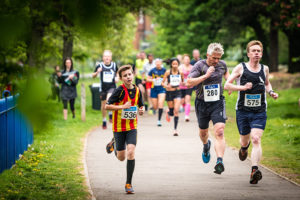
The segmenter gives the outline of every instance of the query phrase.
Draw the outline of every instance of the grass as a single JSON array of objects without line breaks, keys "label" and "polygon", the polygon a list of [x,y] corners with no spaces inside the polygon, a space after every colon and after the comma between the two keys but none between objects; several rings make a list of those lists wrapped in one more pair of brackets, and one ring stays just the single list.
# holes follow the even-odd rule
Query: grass
[{"label": "grass", "polygon": [[[92,110],[91,105],[91,93],[88,86],[92,81],[84,81],[86,90],[86,94],[87,112],[86,121],[82,122],[80,118],[80,98],[76,99],[75,109],[77,116],[72,120],[70,110],[67,122],[63,120],[62,107],[62,103],[58,103],[54,101],[46,101],[42,103],[52,119],[42,131],[36,131],[34,137],[34,144],[26,151],[21,159],[17,161],[15,165],[9,170],[5,170],[0,176],[0,200],[5,199],[85,199],[90,198],[85,183],[82,160],[83,143],[82,139],[90,129],[100,124],[101,116],[99,111]],[[80,95],[80,84],[77,85],[78,93]]]},{"label": "grass", "polygon": [[[263,157],[261,163],[264,165],[298,183],[300,183],[300,109],[298,103],[300,96],[300,88],[296,89],[291,89],[279,91],[279,97],[276,101],[268,97],[268,107],[267,114],[268,116],[266,128],[262,137],[262,141]],[[239,139],[239,135],[235,120],[235,105],[237,97],[237,93],[234,93],[229,96],[225,93],[226,99],[226,111],[229,119],[226,124],[225,133],[226,141],[229,146],[240,148]]]}]

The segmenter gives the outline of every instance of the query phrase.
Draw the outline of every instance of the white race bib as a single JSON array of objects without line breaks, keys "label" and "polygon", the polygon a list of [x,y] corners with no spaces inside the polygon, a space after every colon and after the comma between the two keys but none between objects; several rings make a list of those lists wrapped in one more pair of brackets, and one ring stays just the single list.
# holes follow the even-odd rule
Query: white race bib
[{"label": "white race bib", "polygon": [[131,107],[127,109],[123,109],[122,111],[121,118],[124,119],[135,119],[137,115],[137,106],[131,106]]},{"label": "white race bib", "polygon": [[154,79],[154,85],[157,86],[161,86],[163,78],[159,77],[159,78]]},{"label": "white race bib", "polygon": [[114,73],[110,71],[103,71],[103,82],[110,83],[114,82],[113,81],[114,75]]},{"label": "white race bib", "polygon": [[181,78],[181,76],[179,75],[170,75],[170,84],[172,87],[176,87],[179,86]]},{"label": "white race bib", "polygon": [[245,94],[245,97],[244,106],[249,107],[257,107],[261,106],[261,94]]},{"label": "white race bib", "polygon": [[204,101],[207,102],[211,102],[220,100],[220,88],[219,84],[214,84],[210,85],[205,85],[203,86],[204,96]]}]

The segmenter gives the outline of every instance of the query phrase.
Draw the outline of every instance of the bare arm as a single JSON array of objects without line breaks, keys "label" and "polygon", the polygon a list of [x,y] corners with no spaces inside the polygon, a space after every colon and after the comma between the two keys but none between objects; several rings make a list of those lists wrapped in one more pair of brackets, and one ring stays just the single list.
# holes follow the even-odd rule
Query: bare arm
[{"label": "bare arm", "polygon": [[167,88],[168,87],[168,83],[166,82],[167,78],[168,74],[169,76],[169,71],[166,71],[163,78],[162,85],[163,87]]},{"label": "bare arm", "polygon": [[242,65],[237,65],[233,70],[231,74],[227,79],[226,84],[225,82],[224,88],[225,90],[238,91],[244,91],[252,88],[252,83],[246,83],[248,84],[241,86],[243,85],[237,85],[233,84],[233,81],[239,77],[241,76],[242,70]]},{"label": "bare arm", "polygon": [[130,102],[126,102],[124,105],[120,105],[108,104],[105,105],[105,110],[113,110],[111,111],[125,109],[130,108],[131,104]]},{"label": "bare arm", "polygon": [[199,84],[211,76],[211,75],[215,70],[216,69],[212,66],[210,67],[209,67],[206,73],[206,74],[203,75],[195,78],[189,78],[188,77],[187,82],[186,86],[189,87],[193,87]]},{"label": "bare arm", "polygon": [[269,80],[269,69],[266,65],[265,68],[265,73],[266,77],[265,84],[266,91],[273,99],[277,99],[278,98],[278,94],[276,93],[272,90],[272,86]]}]

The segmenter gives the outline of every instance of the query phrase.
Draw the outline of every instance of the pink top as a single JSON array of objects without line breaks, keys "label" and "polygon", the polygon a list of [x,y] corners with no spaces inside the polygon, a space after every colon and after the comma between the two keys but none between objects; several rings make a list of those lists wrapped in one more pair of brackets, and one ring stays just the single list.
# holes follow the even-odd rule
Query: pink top
[{"label": "pink top", "polygon": [[[193,66],[191,65],[188,66],[188,70],[185,65],[181,65],[182,72],[184,76],[184,82],[186,83],[188,76]],[[180,87],[180,89],[186,89],[191,88],[186,86],[185,86],[181,84]]]}]

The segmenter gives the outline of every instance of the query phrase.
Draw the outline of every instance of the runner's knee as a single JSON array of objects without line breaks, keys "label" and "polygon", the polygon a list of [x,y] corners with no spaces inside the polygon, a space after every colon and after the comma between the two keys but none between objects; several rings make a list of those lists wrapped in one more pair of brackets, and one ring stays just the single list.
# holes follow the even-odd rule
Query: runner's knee
[{"label": "runner's knee", "polygon": [[124,154],[117,154],[117,156],[118,160],[123,161],[124,161],[126,157],[125,156]]},{"label": "runner's knee", "polygon": [[252,142],[255,146],[256,145],[260,144],[260,137],[256,135],[252,136]]},{"label": "runner's knee", "polygon": [[216,128],[215,135],[218,139],[219,138],[223,138],[224,136],[224,127],[221,127],[217,129]]}]

